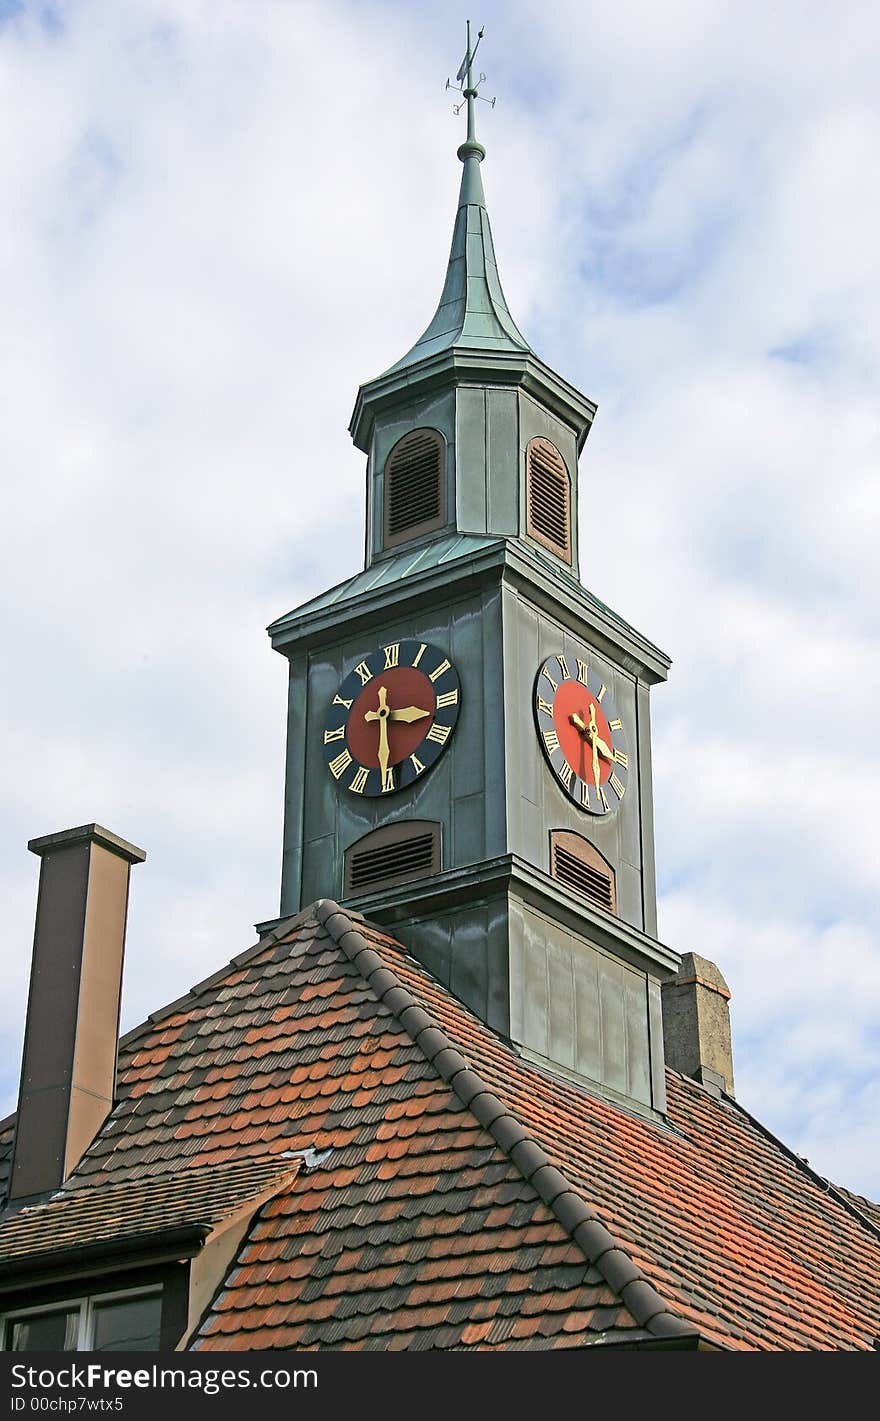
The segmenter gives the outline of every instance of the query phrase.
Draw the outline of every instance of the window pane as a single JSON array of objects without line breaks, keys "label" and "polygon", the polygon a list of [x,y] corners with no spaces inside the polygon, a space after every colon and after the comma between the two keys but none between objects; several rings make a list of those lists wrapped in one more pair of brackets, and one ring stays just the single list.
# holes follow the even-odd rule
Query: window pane
[{"label": "window pane", "polygon": [[95,1304],[95,1320],[93,1349],[97,1351],[143,1351],[158,1350],[160,1337],[161,1307],[161,1295],[148,1297],[113,1300]]},{"label": "window pane", "polygon": [[72,1310],[60,1310],[9,1320],[9,1351],[67,1351],[76,1349],[79,1326],[79,1308]]}]

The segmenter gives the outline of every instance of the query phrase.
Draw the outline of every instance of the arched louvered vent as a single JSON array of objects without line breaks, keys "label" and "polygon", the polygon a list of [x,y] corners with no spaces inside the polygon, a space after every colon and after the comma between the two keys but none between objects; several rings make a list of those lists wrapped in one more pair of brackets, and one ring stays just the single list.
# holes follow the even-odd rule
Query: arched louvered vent
[{"label": "arched louvered vent", "polygon": [[616,913],[615,876],[613,870],[596,848],[580,835],[570,831],[551,831],[551,875],[602,908],[612,913]]},{"label": "arched louvered vent", "polygon": [[527,501],[527,533],[566,562],[571,562],[571,488],[568,472],[561,454],[551,442],[543,438],[533,438],[528,445],[526,453]]},{"label": "arched louvered vent", "polygon": [[445,443],[439,432],[428,428],[413,430],[397,442],[386,459],[384,486],[384,547],[391,547],[442,527],[446,520],[445,477]]},{"label": "arched louvered vent", "polygon": [[384,826],[367,834],[346,849],[344,856],[344,892],[346,897],[354,896],[415,879],[434,875],[440,871],[440,824],[432,821],[415,820]]}]

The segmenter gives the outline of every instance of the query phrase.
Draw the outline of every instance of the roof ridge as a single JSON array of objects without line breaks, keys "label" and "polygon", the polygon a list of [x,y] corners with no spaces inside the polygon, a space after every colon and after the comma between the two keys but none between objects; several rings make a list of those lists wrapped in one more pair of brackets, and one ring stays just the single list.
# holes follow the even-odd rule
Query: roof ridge
[{"label": "roof ridge", "polygon": [[[880,1240],[880,1226],[859,1208],[853,1199],[851,1192],[833,1182],[811,1167],[806,1158],[796,1153],[759,1120],[737,1099],[724,1093],[724,1099],[746,1118],[756,1131],[770,1141],[793,1162],[796,1168],[819,1186],[822,1193],[833,1198],[876,1239]],[[875,1202],[858,1194],[865,1204],[871,1205]]]},{"label": "roof ridge", "polygon": [[347,956],[384,1006],[394,1015],[423,1054],[541,1198],[590,1263],[595,1266],[641,1327],[656,1337],[700,1338],[699,1329],[672,1311],[615,1237],[513,1114],[470,1067],[464,1056],[367,940],[351,915],[332,899],[320,899],[313,906],[313,914]]}]

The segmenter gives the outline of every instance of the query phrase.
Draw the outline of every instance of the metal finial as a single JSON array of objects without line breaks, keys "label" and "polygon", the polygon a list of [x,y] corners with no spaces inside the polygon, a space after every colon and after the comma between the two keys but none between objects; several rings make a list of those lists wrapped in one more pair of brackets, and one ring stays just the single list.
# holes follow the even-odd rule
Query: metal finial
[{"label": "metal finial", "polygon": [[476,140],[475,125],[475,101],[478,97],[494,107],[496,101],[494,96],[490,101],[478,93],[479,86],[485,81],[486,75],[481,72],[475,83],[473,76],[473,61],[480,42],[484,34],[484,27],[480,28],[475,45],[471,46],[471,29],[469,19],[467,25],[467,48],[454,82],[447,78],[446,89],[457,86],[463,97],[460,103],[454,106],[454,111],[457,115],[467,102],[467,139],[459,148],[457,156],[464,162],[468,157],[476,157],[480,162],[485,155],[485,148]]}]

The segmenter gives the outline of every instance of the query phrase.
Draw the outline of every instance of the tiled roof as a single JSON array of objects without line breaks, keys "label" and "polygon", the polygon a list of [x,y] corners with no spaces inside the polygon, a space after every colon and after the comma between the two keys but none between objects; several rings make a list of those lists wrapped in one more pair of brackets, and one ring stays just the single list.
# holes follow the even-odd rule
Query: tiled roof
[{"label": "tiled roof", "polygon": [[63,1189],[47,1200],[23,1208],[0,1221],[0,1258],[1,1262],[122,1238],[131,1239],[188,1224],[211,1225],[229,1216],[242,1205],[292,1182],[301,1167],[301,1159],[275,1156],[166,1173],[121,1183],[93,1182],[92,1187]]},{"label": "tiled roof", "polygon": [[880,1204],[853,1193],[838,1186],[837,1191],[852,1207],[867,1218],[872,1224],[880,1236]]},{"label": "tiled roof", "polygon": [[867,1214],[810,1172],[732,1101],[670,1071],[667,1122],[638,1116],[528,1062],[475,1017],[396,943],[363,921],[324,902],[275,932],[121,1043],[119,1104],[66,1188],[71,1192],[259,1158],[310,1148],[322,1153],[258,1215],[194,1342],[199,1347],[543,1348],[695,1342],[727,1348],[785,1350],[870,1350],[880,1330],[880,1235]]}]

